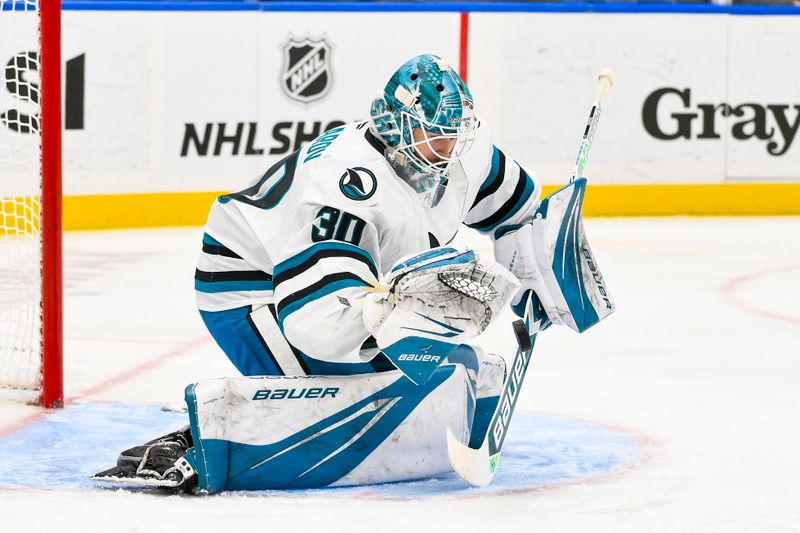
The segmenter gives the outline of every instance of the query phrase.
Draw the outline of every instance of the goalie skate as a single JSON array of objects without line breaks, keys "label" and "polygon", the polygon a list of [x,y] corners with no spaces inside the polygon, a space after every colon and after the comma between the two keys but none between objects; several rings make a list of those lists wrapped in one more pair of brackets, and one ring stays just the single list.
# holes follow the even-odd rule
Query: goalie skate
[{"label": "goalie skate", "polygon": [[192,444],[191,434],[188,427],[181,430],[156,439],[140,446],[136,446],[122,452],[119,457],[116,466],[98,473],[90,478],[96,481],[111,483],[182,490],[190,490],[196,483],[196,472],[185,457],[186,452]]}]

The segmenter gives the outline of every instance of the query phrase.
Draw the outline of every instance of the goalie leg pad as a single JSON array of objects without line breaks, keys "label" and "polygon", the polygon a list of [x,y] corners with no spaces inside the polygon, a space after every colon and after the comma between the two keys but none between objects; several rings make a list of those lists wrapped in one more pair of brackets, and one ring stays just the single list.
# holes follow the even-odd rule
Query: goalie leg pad
[{"label": "goalie leg pad", "polygon": [[186,396],[195,446],[190,452],[198,473],[199,488],[203,491],[285,489],[378,483],[425,478],[451,470],[447,454],[446,426],[466,442],[473,413],[469,407],[474,388],[461,364],[445,364],[437,369],[424,385],[416,386],[398,370],[368,375],[336,376],[229,378],[201,382],[187,387]]}]

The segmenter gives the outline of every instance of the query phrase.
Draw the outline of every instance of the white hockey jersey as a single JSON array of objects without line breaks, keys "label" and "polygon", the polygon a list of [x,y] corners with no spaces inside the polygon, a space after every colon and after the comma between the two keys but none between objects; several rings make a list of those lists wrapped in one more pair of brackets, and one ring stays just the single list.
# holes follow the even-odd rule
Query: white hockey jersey
[{"label": "white hockey jersey", "polygon": [[500,229],[527,221],[537,206],[541,188],[529,174],[492,144],[485,124],[478,127],[475,141],[461,159],[462,179],[450,181],[439,204],[430,210],[421,206],[416,192],[398,176],[383,155],[383,146],[370,132],[367,121],[332,129],[298,151],[287,156],[243,190],[219,197],[210,211],[195,279],[198,307],[203,311],[221,311],[249,305],[274,304],[280,329],[291,346],[321,361],[360,362],[358,350],[370,335],[363,324],[361,306],[366,287],[402,257],[451,242],[462,223],[490,235]]}]

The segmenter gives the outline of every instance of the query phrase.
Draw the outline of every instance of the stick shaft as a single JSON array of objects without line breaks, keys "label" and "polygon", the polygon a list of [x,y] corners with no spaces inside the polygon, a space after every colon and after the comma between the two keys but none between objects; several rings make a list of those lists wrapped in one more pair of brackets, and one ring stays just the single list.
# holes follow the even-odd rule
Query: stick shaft
[{"label": "stick shaft", "polygon": [[593,139],[601,113],[602,105],[614,80],[614,74],[610,67],[606,67],[599,75],[599,86],[595,101],[592,106],[584,131],[570,178],[570,183],[583,176],[584,170],[588,161],[588,157]]}]

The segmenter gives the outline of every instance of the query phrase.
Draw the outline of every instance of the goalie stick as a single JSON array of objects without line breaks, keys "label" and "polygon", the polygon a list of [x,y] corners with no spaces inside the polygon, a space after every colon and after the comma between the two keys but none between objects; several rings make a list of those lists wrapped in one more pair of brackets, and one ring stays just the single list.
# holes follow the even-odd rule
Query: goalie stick
[{"label": "goalie stick", "polygon": [[583,176],[583,172],[588,160],[588,156],[600,116],[603,102],[609,89],[613,84],[616,76],[612,66],[605,66],[598,75],[599,83],[598,91],[590,112],[570,179],[570,183]]},{"label": "goalie stick", "polygon": [[[529,365],[536,336],[547,324],[548,320],[540,304],[529,293],[525,304],[524,323],[518,320],[513,323],[518,343],[518,348],[496,407],[480,447],[476,449],[463,444],[448,427],[447,434],[449,460],[455,472],[465,481],[476,486],[484,486],[490,483],[494,476],[512,415]],[[582,177],[601,112],[602,104],[609,89],[613,84],[615,77],[613,69],[609,65],[598,74],[599,86],[579,147],[569,184]]]},{"label": "goalie stick", "polygon": [[448,427],[447,432],[448,455],[451,465],[457,474],[468,483],[477,486],[484,486],[490,483],[495,473],[510,420],[517,402],[523,381],[531,358],[536,335],[542,329],[547,318],[537,301],[538,314],[534,314],[531,295],[527,294],[525,321],[517,320],[513,324],[518,344],[518,348],[502,391],[499,400],[487,429],[487,433],[480,448],[475,449],[463,444]]}]

